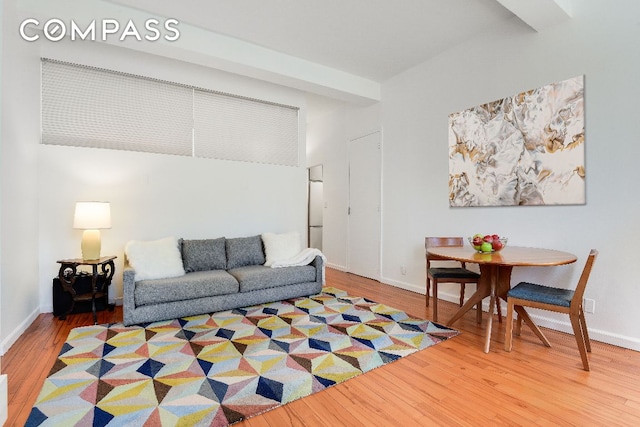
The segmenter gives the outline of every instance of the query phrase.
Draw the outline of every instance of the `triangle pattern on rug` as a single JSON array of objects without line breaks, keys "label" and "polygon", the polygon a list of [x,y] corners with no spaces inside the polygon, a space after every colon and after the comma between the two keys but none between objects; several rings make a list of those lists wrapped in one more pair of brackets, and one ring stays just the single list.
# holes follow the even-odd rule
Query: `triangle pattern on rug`
[{"label": "triangle pattern on rug", "polygon": [[353,297],[336,288],[326,287],[321,294],[205,315],[128,327],[118,324],[86,326],[72,330],[46,380],[27,421],[26,426],[186,425],[225,426],[314,393],[455,336],[458,332],[426,320],[413,318],[401,311],[360,297]]}]

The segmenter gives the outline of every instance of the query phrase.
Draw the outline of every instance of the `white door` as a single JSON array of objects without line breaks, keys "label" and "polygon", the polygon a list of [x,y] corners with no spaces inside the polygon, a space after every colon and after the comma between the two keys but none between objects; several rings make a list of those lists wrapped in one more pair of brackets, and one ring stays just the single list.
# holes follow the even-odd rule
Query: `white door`
[{"label": "white door", "polygon": [[381,135],[379,131],[350,141],[349,152],[349,194],[350,202],[349,206],[348,259],[348,271],[358,275],[378,280],[380,273],[380,244],[381,214],[380,210],[381,200]]}]

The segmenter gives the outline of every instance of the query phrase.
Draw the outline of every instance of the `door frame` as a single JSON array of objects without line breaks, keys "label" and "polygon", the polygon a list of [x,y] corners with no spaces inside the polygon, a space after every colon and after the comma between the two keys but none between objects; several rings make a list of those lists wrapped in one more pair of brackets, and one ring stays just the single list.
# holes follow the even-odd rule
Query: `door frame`
[{"label": "door frame", "polygon": [[[317,182],[324,183],[324,167],[322,163],[307,167],[307,234],[307,247],[311,247],[311,230],[314,226],[311,225],[311,213],[312,209],[311,202],[311,187],[312,183]],[[320,179],[312,176],[312,169],[319,170],[314,168],[320,168]],[[322,202],[322,209],[324,206],[324,199]],[[319,227],[323,229],[323,225]],[[324,240],[324,236],[322,236],[322,240]],[[322,211],[321,215],[324,216]],[[324,234],[323,230],[321,234]]]},{"label": "door frame", "polygon": [[383,201],[383,133],[381,128],[357,135],[347,140],[347,168],[348,176],[347,195],[348,199],[347,210],[347,223],[346,256],[346,271],[351,273],[351,252],[350,248],[351,236],[351,216],[350,212],[351,206],[351,144],[355,141],[375,134],[379,134],[379,180],[378,184],[379,192],[378,206],[379,216],[379,221],[378,226],[379,236],[377,244],[377,257],[376,274],[371,278],[380,282],[382,275],[382,262],[383,220],[382,199]]}]

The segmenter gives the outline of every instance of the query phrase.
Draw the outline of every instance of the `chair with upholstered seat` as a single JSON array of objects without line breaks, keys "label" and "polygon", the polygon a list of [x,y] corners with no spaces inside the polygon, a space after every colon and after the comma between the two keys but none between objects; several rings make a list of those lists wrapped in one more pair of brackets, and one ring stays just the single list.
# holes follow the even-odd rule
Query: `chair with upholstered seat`
[{"label": "chair with upholstered seat", "polygon": [[[461,287],[460,294],[460,306],[464,304],[465,286],[468,283],[472,283],[477,284],[480,278],[480,274],[467,269],[465,263],[456,261],[446,260],[450,263],[456,263],[456,267],[432,267],[430,262],[443,260],[443,258],[428,254],[429,247],[458,246],[463,246],[463,237],[426,237],[425,239],[427,280],[426,281],[426,306],[429,306],[430,293],[431,287],[433,294],[433,320],[438,321],[437,311],[438,289],[438,283],[459,283]],[[476,308],[477,312],[477,320],[480,324],[482,313],[481,307],[479,303]]]},{"label": "chair with upholstered seat", "polygon": [[518,314],[516,325],[516,335],[520,334],[523,318],[533,331],[541,340],[545,346],[550,347],[550,343],[524,310],[524,306],[569,314],[571,323],[583,364],[584,370],[590,370],[587,352],[591,352],[591,348],[583,308],[583,297],[593,264],[598,254],[598,250],[592,249],[589,255],[575,290],[564,289],[523,282],[508,291],[507,298],[508,305],[505,342],[505,351],[511,351],[513,330],[513,311],[517,310]]}]

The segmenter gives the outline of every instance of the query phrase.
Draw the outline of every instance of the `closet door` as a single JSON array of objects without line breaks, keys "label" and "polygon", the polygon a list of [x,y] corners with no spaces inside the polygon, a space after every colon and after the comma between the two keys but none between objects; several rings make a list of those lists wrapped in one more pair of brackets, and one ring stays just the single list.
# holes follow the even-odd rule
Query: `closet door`
[{"label": "closet door", "polygon": [[362,276],[379,280],[380,272],[381,200],[381,132],[376,132],[351,140],[349,144],[349,212],[348,253],[347,268],[349,272]]}]

